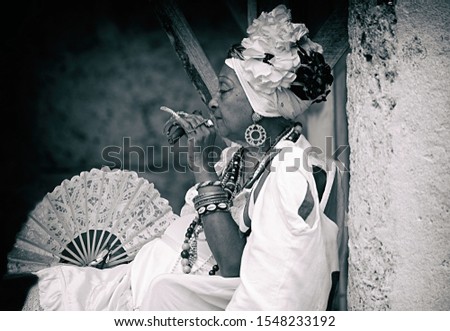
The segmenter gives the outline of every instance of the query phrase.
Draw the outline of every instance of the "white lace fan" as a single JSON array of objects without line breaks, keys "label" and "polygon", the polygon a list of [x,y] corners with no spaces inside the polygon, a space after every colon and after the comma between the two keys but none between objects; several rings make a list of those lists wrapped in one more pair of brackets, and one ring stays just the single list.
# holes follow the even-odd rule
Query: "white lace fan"
[{"label": "white lace fan", "polygon": [[111,170],[107,167],[83,172],[69,180],[65,180],[35,206],[18,234],[13,248],[8,255],[8,275],[32,273],[41,269],[59,264],[68,264],[106,268],[131,261],[143,245],[163,233],[169,224],[177,218],[167,200],[163,199],[152,183],[138,176],[136,172],[121,170]]}]

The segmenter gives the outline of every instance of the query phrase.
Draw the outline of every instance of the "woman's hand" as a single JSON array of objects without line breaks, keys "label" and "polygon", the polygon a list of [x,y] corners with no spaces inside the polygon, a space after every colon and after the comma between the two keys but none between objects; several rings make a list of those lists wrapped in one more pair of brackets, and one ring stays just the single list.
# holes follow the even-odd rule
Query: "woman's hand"
[{"label": "woman's hand", "polygon": [[215,175],[214,168],[214,159],[212,153],[216,137],[216,131],[212,121],[204,118],[200,115],[194,114],[188,114],[182,113],[179,117],[172,119],[184,129],[188,142],[188,164],[190,168],[195,174],[207,172],[213,172]]}]

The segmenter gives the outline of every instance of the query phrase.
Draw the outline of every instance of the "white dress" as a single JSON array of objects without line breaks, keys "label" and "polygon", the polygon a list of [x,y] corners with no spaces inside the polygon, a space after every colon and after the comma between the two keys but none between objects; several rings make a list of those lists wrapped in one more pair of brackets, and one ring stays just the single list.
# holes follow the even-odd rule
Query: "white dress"
[{"label": "white dress", "polygon": [[[324,213],[336,170],[333,163],[328,171],[325,191],[320,203],[313,175],[307,168],[306,160],[325,169],[327,165],[315,157],[306,154],[310,145],[302,135],[295,144],[284,139],[275,146],[280,151],[272,161],[270,171],[266,171],[250,190],[241,191],[233,201],[232,215],[242,232],[247,231],[251,221],[251,230],[242,257],[240,277],[230,278],[207,275],[215,262],[206,240],[198,240],[198,258],[189,275],[182,273],[180,261],[180,253],[186,230],[195,216],[192,199],[197,193],[193,187],[187,191],[180,218],[169,226],[163,236],[148,243],[142,248],[131,263],[103,270],[89,267],[57,266],[37,271],[40,303],[45,310],[294,310],[325,310],[332,285],[331,274],[338,270],[337,226]],[[230,158],[229,150],[225,150],[216,169],[219,173]]]}]

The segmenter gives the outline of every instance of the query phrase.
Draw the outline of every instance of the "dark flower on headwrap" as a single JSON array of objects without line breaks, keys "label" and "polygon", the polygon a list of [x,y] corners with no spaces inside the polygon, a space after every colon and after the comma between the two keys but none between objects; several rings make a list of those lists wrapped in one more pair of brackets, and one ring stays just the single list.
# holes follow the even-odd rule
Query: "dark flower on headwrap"
[{"label": "dark flower on headwrap", "polygon": [[243,57],[242,52],[246,49],[239,43],[237,44],[233,44],[228,51],[227,58],[236,58],[240,60],[244,60],[244,55]]},{"label": "dark flower on headwrap", "polygon": [[326,63],[322,54],[314,51],[310,51],[310,55],[301,47],[299,46],[298,54],[301,60],[301,66],[296,72],[297,77],[291,86],[291,90],[303,100],[313,100],[318,103],[319,102],[326,101],[326,97],[330,92],[329,88],[333,81],[333,78],[330,66]]}]

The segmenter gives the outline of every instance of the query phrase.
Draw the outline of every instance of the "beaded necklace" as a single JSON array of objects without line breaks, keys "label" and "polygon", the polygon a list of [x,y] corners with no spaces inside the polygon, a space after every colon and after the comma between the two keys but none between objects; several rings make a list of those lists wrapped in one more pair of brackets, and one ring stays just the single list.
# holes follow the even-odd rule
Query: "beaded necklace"
[{"label": "beaded necklace", "polygon": [[[244,147],[240,147],[234,154],[227,166],[220,179],[221,185],[226,193],[227,191],[229,202],[244,188],[251,188],[261,175],[273,157],[272,151],[275,145],[290,131],[291,131],[285,140],[296,142],[301,134],[302,126],[300,123],[295,123],[294,125],[287,128],[280,134],[270,146],[256,168],[252,176],[241,186],[238,181],[242,175],[242,171]],[[182,247],[181,258],[181,262],[184,273],[190,273],[197,259],[197,241],[199,234],[203,232],[203,227],[200,216],[196,216],[187,229]],[[209,272],[209,275],[215,275],[220,268],[216,263]]]}]

